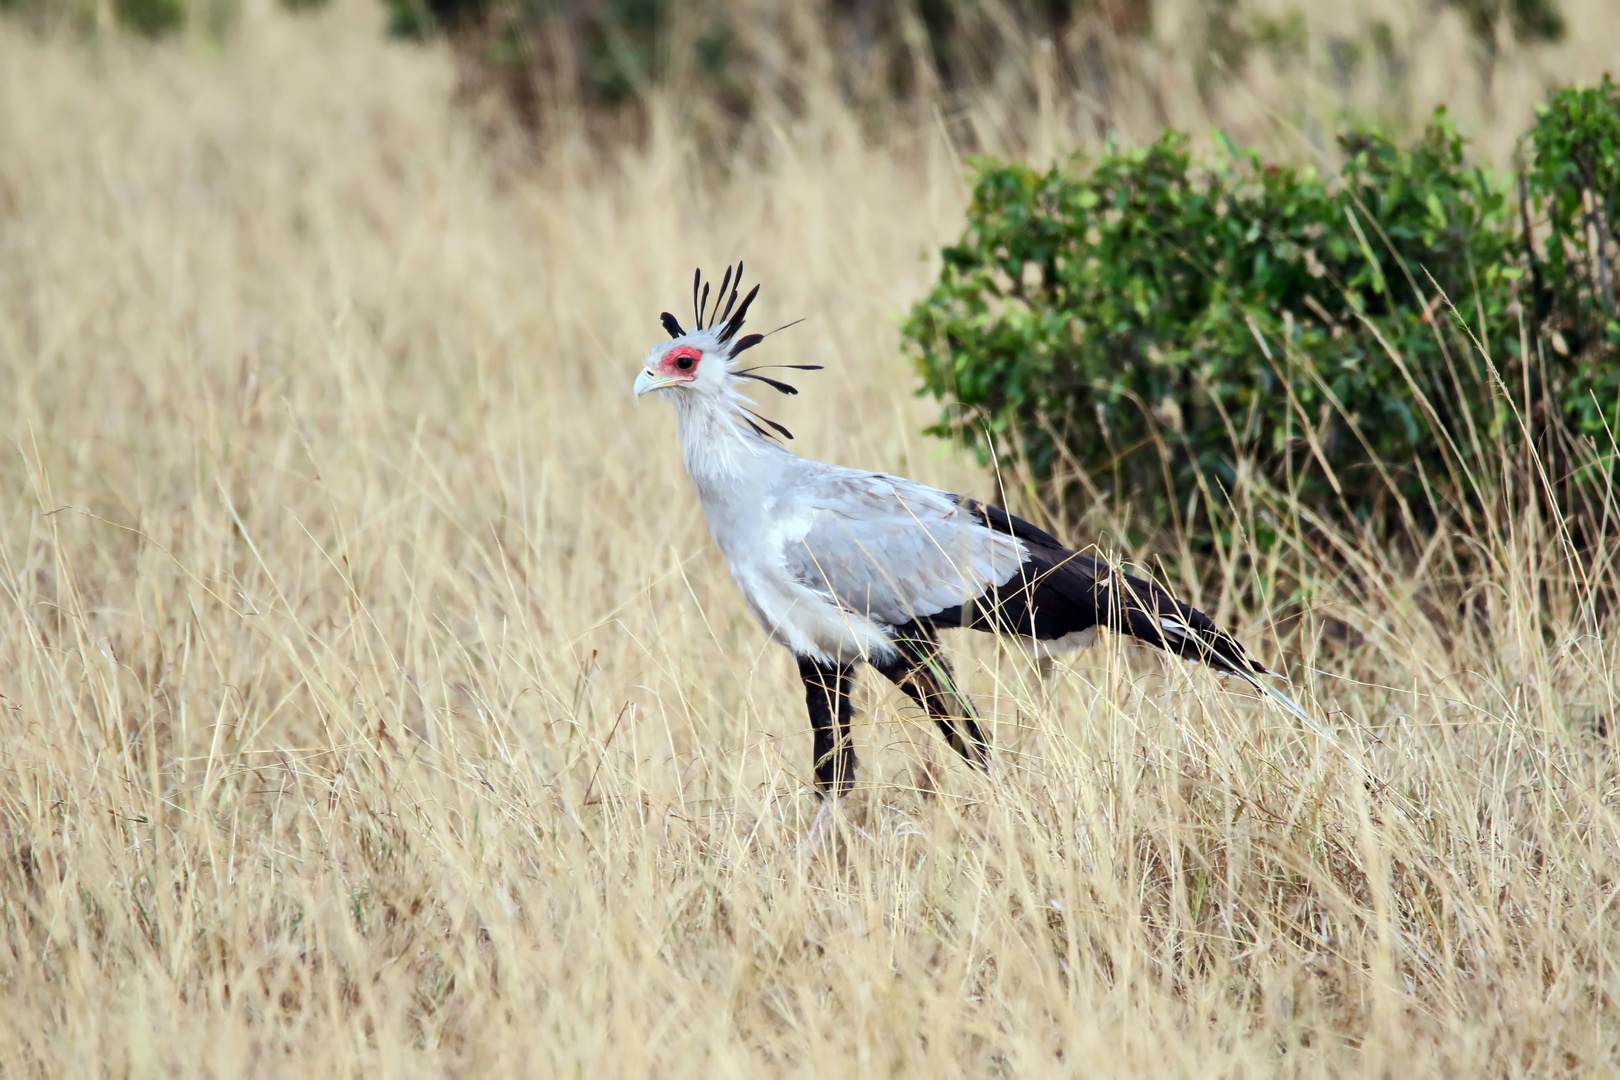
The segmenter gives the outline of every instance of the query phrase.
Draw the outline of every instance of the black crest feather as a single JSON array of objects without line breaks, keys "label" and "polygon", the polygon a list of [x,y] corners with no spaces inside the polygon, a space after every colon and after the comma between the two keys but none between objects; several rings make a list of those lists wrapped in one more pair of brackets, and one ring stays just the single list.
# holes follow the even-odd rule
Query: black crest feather
[{"label": "black crest feather", "polygon": [[768,385],[786,395],[796,395],[800,392],[793,386],[769,377],[748,372],[732,372],[732,376],[752,379]]},{"label": "black crest feather", "polygon": [[726,322],[722,328],[718,339],[723,343],[729,342],[742,327],[748,310],[759,291],[760,286],[756,284],[744,298],[734,314]]},{"label": "black crest feather", "polygon": [[745,410],[754,418],[767,425],[791,441],[794,437],[786,427],[779,423],[750,410]]},{"label": "black crest feather", "polygon": [[[693,281],[694,331],[719,326],[718,343],[730,345],[727,356],[728,361],[759,344],[769,335],[755,332],[738,337],[749,310],[760,290],[757,284],[739,301],[745,263],[739,261],[735,267],[727,266],[711,308],[709,301],[713,283],[704,281],[701,269],[695,271]],[[758,374],[761,369],[822,370],[822,364],[778,364],[757,366],[728,373],[733,377],[750,379],[764,384],[785,395],[798,395],[797,388],[776,378]],[[740,419],[762,437],[792,439],[793,435],[785,426],[746,408]],[[672,337],[681,337],[685,332],[674,316],[666,312],[661,315],[662,324]]]},{"label": "black crest feather", "polygon": [[[720,321],[724,322],[729,319],[733,307],[737,300],[742,278],[744,264],[740,259],[737,265],[735,278],[732,282],[730,294],[726,302],[724,311],[720,316]],[[720,292],[725,293],[724,283]]]},{"label": "black crest feather", "polygon": [[[727,290],[731,285],[733,270],[732,266],[727,265],[720,287],[716,296],[715,311],[718,312],[722,303],[725,298]],[[719,321],[718,317],[715,321]]]}]

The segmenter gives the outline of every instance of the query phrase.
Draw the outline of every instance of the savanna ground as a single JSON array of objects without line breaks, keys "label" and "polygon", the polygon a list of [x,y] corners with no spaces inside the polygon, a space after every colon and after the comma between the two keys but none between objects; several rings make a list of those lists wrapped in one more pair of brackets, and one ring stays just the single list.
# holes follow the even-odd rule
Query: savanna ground
[{"label": "savanna ground", "polygon": [[[680,313],[691,268],[741,255],[764,284],[757,321],[810,320],[770,341],[771,361],[827,364],[776,410],[807,453],[996,498],[993,478],[919,432],[931,415],[897,346],[897,317],[927,286],[937,246],[961,228],[963,165],[936,129],[880,144],[829,99],[778,125],[750,160],[718,172],[656,116],[647,145],[606,164],[582,152],[505,165],[457,120],[446,53],[385,44],[374,8],[353,4],[302,20],[251,7],[228,44],[84,44],[0,25],[0,1067],[6,1075],[1470,1075],[1605,1073],[1619,1050],[1620,843],[1617,649],[1591,598],[1618,583],[1603,556],[1570,572],[1555,523],[1530,514],[1500,521],[1464,564],[1434,557],[1406,568],[1352,542],[1321,564],[1282,548],[1305,602],[1255,610],[1232,573],[1178,584],[1289,673],[1319,732],[1202,673],[1109,641],[1041,673],[1015,649],[958,641],[957,661],[993,727],[1006,775],[996,790],[955,762],[897,694],[864,678],[857,738],[865,769],[836,850],[807,860],[796,844],[810,813],[809,736],[793,667],[746,615],[687,487],[667,410],[628,391],[664,307]],[[1603,5],[1572,6],[1566,71],[1604,53]],[[1426,588],[1451,573],[1468,606],[1428,603]],[[1533,94],[1499,110],[1521,127]]]}]

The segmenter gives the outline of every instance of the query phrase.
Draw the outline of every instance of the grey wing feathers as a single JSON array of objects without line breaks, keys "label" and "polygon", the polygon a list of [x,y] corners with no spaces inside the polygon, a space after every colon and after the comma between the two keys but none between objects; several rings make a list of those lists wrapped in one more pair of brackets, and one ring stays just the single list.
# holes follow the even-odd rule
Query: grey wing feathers
[{"label": "grey wing feathers", "polygon": [[888,475],[839,472],[814,476],[801,492],[811,523],[801,540],[789,542],[786,556],[789,570],[805,586],[830,594],[846,609],[892,626],[960,606],[1011,579],[1024,559],[1024,546],[1016,538],[990,530],[961,507],[953,496]]}]

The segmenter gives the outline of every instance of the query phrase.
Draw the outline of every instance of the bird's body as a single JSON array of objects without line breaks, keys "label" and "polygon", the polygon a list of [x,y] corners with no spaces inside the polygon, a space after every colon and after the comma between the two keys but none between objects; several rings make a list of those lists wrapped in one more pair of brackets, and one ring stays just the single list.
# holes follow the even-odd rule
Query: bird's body
[{"label": "bird's body", "polygon": [[752,411],[739,391],[744,379],[757,380],[789,394],[795,389],[736,363],[737,355],[761,341],[761,335],[736,336],[757,288],[738,306],[729,268],[708,327],[703,326],[708,290],[694,304],[697,326],[688,333],[668,313],[662,318],[673,339],[653,347],[635,387],[638,394],[660,389],[675,405],[685,463],[711,531],[748,606],[770,637],[798,659],[815,736],[817,790],[841,795],[853,781],[855,761],[849,738],[849,686],[854,669],[865,661],[893,681],[936,720],[949,743],[972,763],[987,767],[990,750],[967,698],[957,691],[940,651],[936,630],[961,626],[1021,636],[1047,652],[1088,644],[1102,625],[1257,685],[1268,672],[1206,616],[1144,580],[1122,573],[1104,560],[1070,550],[1046,532],[997,508],[900,478],[799,458],[774,441],[766,426],[786,436],[786,429]]},{"label": "bird's body", "polygon": [[720,454],[687,455],[688,465],[713,536],[754,616],[772,639],[799,656],[830,664],[893,659],[895,627],[959,606],[988,587],[1004,584],[1023,562],[1023,543],[992,531],[966,513],[953,496],[897,477],[854,470],[800,458],[745,428],[737,434],[723,473],[706,472]]}]

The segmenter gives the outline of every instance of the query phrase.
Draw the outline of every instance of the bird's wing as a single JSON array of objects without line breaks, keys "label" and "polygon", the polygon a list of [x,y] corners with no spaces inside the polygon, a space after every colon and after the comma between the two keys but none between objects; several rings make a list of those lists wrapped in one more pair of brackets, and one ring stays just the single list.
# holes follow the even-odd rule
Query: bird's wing
[{"label": "bird's wing", "polygon": [[1024,544],[1015,537],[992,530],[964,509],[957,497],[894,476],[825,468],[802,475],[793,499],[798,518],[806,526],[802,534],[789,537],[785,553],[788,570],[798,582],[835,600],[845,609],[894,626],[964,605],[1013,577],[1025,558]]}]

